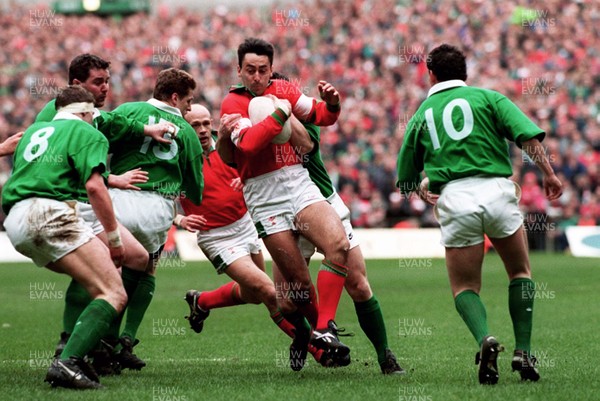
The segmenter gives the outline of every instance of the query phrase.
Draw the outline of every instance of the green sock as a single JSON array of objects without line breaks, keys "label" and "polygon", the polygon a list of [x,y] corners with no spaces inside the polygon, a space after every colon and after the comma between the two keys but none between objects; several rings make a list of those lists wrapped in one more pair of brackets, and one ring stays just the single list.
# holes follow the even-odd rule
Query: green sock
[{"label": "green sock", "polygon": [[530,278],[518,278],[512,280],[509,285],[509,310],[513,325],[515,340],[515,348],[529,352],[530,350],[530,345],[532,329],[533,308],[535,292],[535,284]]},{"label": "green sock", "polygon": [[143,319],[144,315],[152,300],[155,288],[155,276],[143,273],[143,277],[139,280],[134,293],[129,297],[127,308],[127,314],[125,323],[125,327],[121,335],[128,337],[133,341],[135,340],[138,329]]},{"label": "green sock", "polygon": [[455,296],[455,305],[458,312],[464,321],[478,343],[480,346],[482,343],[484,338],[488,333],[486,310],[478,294],[471,290],[466,290]]},{"label": "green sock", "polygon": [[106,332],[110,323],[117,315],[116,310],[106,301],[102,299],[95,299],[89,304],[81,314],[61,355],[61,359],[65,360],[72,356],[82,358],[97,344],[100,339]]},{"label": "green sock", "polygon": [[361,328],[373,345],[377,353],[378,361],[380,364],[386,360],[385,352],[388,347],[386,328],[383,317],[380,305],[374,294],[369,300],[362,302],[355,302],[354,304],[359,323]]},{"label": "green sock", "polygon": [[[122,279],[124,287],[128,297],[128,299],[132,298],[135,291],[137,287],[139,281],[146,273],[134,270],[124,266],[122,268]],[[120,328],[125,312],[125,309],[111,324],[107,333],[106,338],[111,341],[108,342],[112,344],[115,340],[119,338]]]},{"label": "green sock", "polygon": [[72,333],[75,325],[79,317],[92,300],[86,289],[73,279],[67,289],[65,296],[65,306],[63,314],[63,330],[67,333]]},{"label": "green sock", "polygon": [[128,298],[132,297],[135,291],[140,280],[147,274],[144,272],[137,271],[124,266],[123,265],[121,275],[124,287],[127,294]]}]

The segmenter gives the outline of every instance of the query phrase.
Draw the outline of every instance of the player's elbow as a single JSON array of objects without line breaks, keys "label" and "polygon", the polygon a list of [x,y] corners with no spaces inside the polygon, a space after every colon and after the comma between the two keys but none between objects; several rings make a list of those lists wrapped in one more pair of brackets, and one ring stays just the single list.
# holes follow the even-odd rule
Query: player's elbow
[{"label": "player's elbow", "polygon": [[101,175],[95,171],[87,181],[85,185],[86,191],[89,197],[94,197],[99,195],[107,190]]}]

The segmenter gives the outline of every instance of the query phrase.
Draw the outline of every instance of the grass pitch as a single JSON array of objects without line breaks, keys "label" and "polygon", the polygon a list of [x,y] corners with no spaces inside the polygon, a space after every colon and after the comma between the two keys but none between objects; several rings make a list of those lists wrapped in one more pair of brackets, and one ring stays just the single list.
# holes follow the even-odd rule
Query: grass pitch
[{"label": "grass pitch", "polygon": [[226,282],[227,277],[217,275],[207,263],[186,263],[176,259],[165,259],[159,268],[155,296],[138,334],[141,340],[135,352],[149,364],[141,372],[125,371],[121,376],[102,378],[105,390],[81,392],[51,388],[43,379],[62,327],[61,318],[68,278],[28,264],[0,265],[0,400],[145,400],[149,401],[236,400],[345,400],[428,401],[451,400],[598,400],[600,388],[598,361],[600,350],[597,331],[600,323],[598,287],[599,260],[547,254],[532,254],[532,265],[537,286],[534,321],[533,353],[537,355],[541,378],[538,383],[521,383],[517,373],[511,372],[510,363],[514,342],[507,304],[507,279],[497,254],[486,256],[482,296],[487,308],[490,330],[508,349],[499,356],[500,382],[495,386],[479,386],[474,356],[478,347],[454,308],[442,259],[371,260],[368,264],[370,282],[383,307],[390,345],[409,374],[403,377],[385,377],[380,373],[374,351],[358,325],[351,300],[343,295],[336,321],[356,336],[341,339],[351,347],[352,364],[346,368],[324,369],[310,358],[302,372],[291,372],[287,359],[290,340],[273,325],[264,306],[248,305],[212,311],[201,334],[193,333],[184,317],[188,310],[183,298],[187,289],[211,289]]}]

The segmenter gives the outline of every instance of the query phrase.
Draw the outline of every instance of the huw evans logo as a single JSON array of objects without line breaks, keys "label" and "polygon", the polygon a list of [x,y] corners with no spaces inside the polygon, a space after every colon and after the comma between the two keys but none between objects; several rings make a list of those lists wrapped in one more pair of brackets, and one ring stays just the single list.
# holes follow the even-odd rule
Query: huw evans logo
[{"label": "huw evans logo", "polygon": [[283,9],[284,10],[276,10],[274,14],[274,21],[276,26],[281,27],[289,27],[294,28],[301,27],[305,27],[309,25],[309,19],[304,17],[303,16],[301,11],[297,9],[291,9],[287,10]]}]

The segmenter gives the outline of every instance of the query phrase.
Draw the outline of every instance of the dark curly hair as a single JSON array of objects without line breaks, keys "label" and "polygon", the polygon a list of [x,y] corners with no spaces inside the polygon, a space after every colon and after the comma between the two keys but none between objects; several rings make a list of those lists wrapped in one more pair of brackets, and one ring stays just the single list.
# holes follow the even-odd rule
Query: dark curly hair
[{"label": "dark curly hair", "polygon": [[74,78],[84,83],[89,78],[90,70],[95,69],[107,70],[111,63],[93,54],[85,53],[77,56],[72,60],[69,66],[68,79],[69,85],[73,84]]},{"label": "dark curly hair", "polygon": [[443,44],[431,50],[427,58],[427,67],[436,77],[439,82],[456,79],[466,81],[467,77],[466,62],[466,58],[463,52],[456,47],[448,44]]}]

